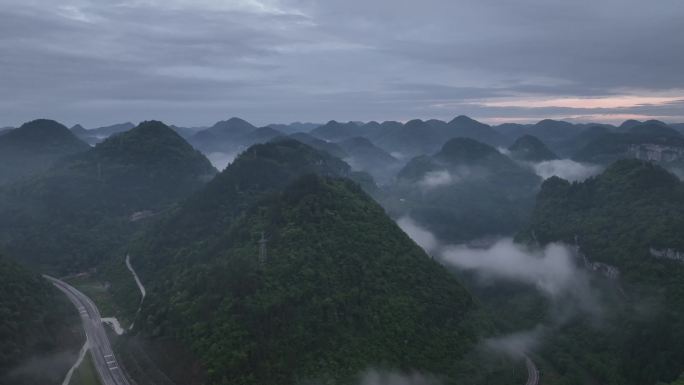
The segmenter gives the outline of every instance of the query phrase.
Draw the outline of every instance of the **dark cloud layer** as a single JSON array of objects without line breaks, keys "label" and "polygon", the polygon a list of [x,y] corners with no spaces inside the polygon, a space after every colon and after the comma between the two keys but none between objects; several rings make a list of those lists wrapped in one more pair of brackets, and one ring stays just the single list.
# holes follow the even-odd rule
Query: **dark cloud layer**
[{"label": "dark cloud layer", "polygon": [[[270,122],[344,120],[403,120],[416,117],[447,119],[460,113],[489,121],[522,121],[545,117],[616,121],[627,116],[651,116],[671,121],[684,121],[684,38],[684,5],[678,0],[647,2],[632,0],[523,0],[512,2],[487,0],[361,1],[323,0],[4,0],[0,16],[0,125],[13,124],[41,116],[56,118],[69,124],[80,122],[90,126],[121,121],[156,118],[183,125],[207,124],[236,114],[262,125]],[[543,101],[567,98],[603,100],[631,96],[631,103],[610,105],[585,103],[549,105]]]}]

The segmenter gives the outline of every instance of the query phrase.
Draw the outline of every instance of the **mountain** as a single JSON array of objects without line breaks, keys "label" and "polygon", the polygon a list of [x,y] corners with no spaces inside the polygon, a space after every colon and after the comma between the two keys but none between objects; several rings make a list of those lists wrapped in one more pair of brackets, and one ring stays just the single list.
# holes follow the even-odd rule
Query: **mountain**
[{"label": "mountain", "polygon": [[75,125],[70,128],[70,130],[71,132],[78,137],[86,135],[88,135],[88,130],[83,127],[82,125],[78,124]]},{"label": "mountain", "polygon": [[[594,328],[576,325],[566,329],[565,343],[558,341],[555,350],[562,353],[544,356],[551,362],[569,368],[581,363],[576,372],[627,385],[667,383],[678,377],[684,370],[684,299],[681,283],[684,277],[684,184],[676,177],[655,164],[634,159],[625,159],[613,163],[603,174],[580,183],[571,183],[555,177],[549,179],[542,185],[529,227],[522,237],[544,244],[560,241],[576,245],[584,257],[584,265],[601,266],[614,272],[611,279],[621,294],[610,311],[606,311],[602,323],[611,327]],[[590,362],[583,358],[589,356],[593,357]],[[571,347],[577,350],[569,354]]]},{"label": "mountain", "polygon": [[624,132],[628,131],[633,127],[642,124],[642,122],[637,120],[632,119],[624,121],[618,128],[619,133],[620,132]]},{"label": "mountain", "polygon": [[23,183],[14,185],[0,194],[0,242],[18,258],[52,268],[74,270],[90,266],[94,260],[102,260],[109,253],[114,252],[137,227],[137,219],[159,212],[203,186],[216,172],[207,159],[167,126],[160,122],[151,121],[142,123],[132,130],[113,136],[85,152],[62,159],[44,173]]},{"label": "mountain", "polygon": [[532,125],[528,124],[524,125],[511,123],[503,124],[496,127],[496,130],[507,138],[510,144],[517,138],[524,135],[530,135],[535,137],[543,142],[553,151],[557,153],[562,153],[562,144],[570,139],[586,128],[582,125],[576,125],[568,122],[549,119],[545,119]]},{"label": "mountain", "polygon": [[455,242],[462,242],[485,236],[509,234],[518,230],[525,222],[541,179],[529,169],[518,164],[491,146],[466,138],[456,138],[447,142],[439,152],[432,156],[415,157],[398,173],[397,180],[388,190],[390,197],[383,202],[389,213],[395,217],[409,216],[436,234],[439,239]]},{"label": "mountain", "polygon": [[375,145],[368,139],[361,137],[354,137],[338,143],[341,148],[345,151],[347,155],[344,159],[355,170],[368,172],[377,181],[385,183],[392,179],[401,166],[400,162],[385,151]]},{"label": "mountain", "polygon": [[65,374],[72,365],[78,350],[83,342],[78,327],[80,321],[71,304],[64,295],[38,275],[24,268],[6,257],[0,255],[0,337],[0,384],[30,385],[61,384]]},{"label": "mountain", "polygon": [[264,143],[270,140],[283,135],[282,133],[270,127],[257,128],[248,122],[238,118],[232,118],[226,121],[222,121],[207,129],[198,132],[189,138],[189,142],[194,146],[206,154],[221,153],[235,155],[252,145],[258,143]]},{"label": "mountain", "polygon": [[670,124],[670,128],[671,127],[675,129],[679,132],[683,134],[684,134],[684,123],[677,123],[675,124]]},{"label": "mountain", "polygon": [[461,115],[450,121],[447,126],[448,132],[448,139],[459,137],[471,138],[484,143],[495,146],[503,143],[503,137],[490,126],[486,124],[477,121],[466,116]]},{"label": "mountain", "polygon": [[278,131],[288,135],[300,132],[305,132],[307,133],[323,125],[322,123],[309,123],[296,122],[288,124],[271,124],[267,126],[270,127]]},{"label": "mountain", "polygon": [[556,150],[558,154],[568,158],[572,157],[585,147],[594,141],[604,136],[613,132],[610,128],[604,125],[590,125],[582,130],[578,133],[556,144]]},{"label": "mountain", "polygon": [[128,122],[123,123],[115,124],[112,125],[99,127],[92,130],[95,134],[99,136],[108,137],[112,135],[128,131],[135,127],[134,123]]},{"label": "mountain", "polygon": [[192,347],[209,374],[210,383],[294,384],[304,382],[353,383],[360,372],[376,365],[455,376],[459,373],[455,364],[474,345],[476,333],[468,326],[476,304],[453,276],[416,246],[354,182],[338,178],[350,172],[345,163],[291,139],[250,147],[208,185],[143,236],[131,250],[149,293],[138,323],[141,333],[152,338],[175,338]]},{"label": "mountain", "polygon": [[135,127],[133,123],[128,122],[100,127],[93,129],[85,129],[82,125],[78,124],[72,127],[71,130],[77,137],[91,145],[94,145],[113,135],[127,131]]},{"label": "mountain", "polygon": [[54,121],[41,119],[26,123],[19,127],[0,136],[0,185],[11,183],[48,169],[56,160],[68,155],[86,151],[89,147],[70,132],[68,128]]},{"label": "mountain", "polygon": [[684,136],[672,128],[661,122],[652,121],[633,125],[624,132],[599,135],[575,154],[574,159],[595,163],[608,164],[618,159],[633,158],[658,162],[664,165],[678,165],[684,162]]},{"label": "mountain", "polygon": [[499,145],[504,138],[490,126],[464,116],[459,116],[447,123],[436,119],[425,121],[415,119],[403,124],[396,122],[385,122],[379,125],[374,122],[369,123],[371,135],[367,136],[372,142],[398,158],[410,159],[415,156],[436,153],[446,141],[458,137],[466,137],[493,145]]},{"label": "mountain", "polygon": [[373,142],[396,157],[410,159],[411,157],[434,152],[445,142],[444,135],[440,134],[439,130],[421,120],[415,119],[403,124],[396,122],[386,122],[382,123],[380,129],[376,135],[370,138]]},{"label": "mountain", "polygon": [[344,159],[349,156],[339,144],[324,141],[313,136],[309,134],[303,133],[296,133],[289,136],[289,137],[307,145],[321,151],[327,152],[329,154],[340,159]]},{"label": "mountain", "polygon": [[340,123],[333,120],[322,126],[316,128],[309,133],[318,138],[328,141],[339,141],[348,139],[353,137],[364,136],[364,127],[354,122]]},{"label": "mountain", "polygon": [[206,129],[209,127],[181,127],[173,125],[169,126],[182,137],[187,140],[198,132]]},{"label": "mountain", "polygon": [[514,159],[527,162],[539,162],[558,159],[558,156],[551,151],[542,141],[535,137],[530,135],[524,135],[516,140],[509,148],[510,156]]},{"label": "mountain", "polygon": [[14,127],[4,127],[0,128],[0,136],[5,134],[14,129]]},{"label": "mountain", "polygon": [[635,125],[628,129],[627,132],[632,135],[648,137],[669,137],[682,138],[682,134],[673,128],[660,121],[654,120],[650,120],[643,123]]}]

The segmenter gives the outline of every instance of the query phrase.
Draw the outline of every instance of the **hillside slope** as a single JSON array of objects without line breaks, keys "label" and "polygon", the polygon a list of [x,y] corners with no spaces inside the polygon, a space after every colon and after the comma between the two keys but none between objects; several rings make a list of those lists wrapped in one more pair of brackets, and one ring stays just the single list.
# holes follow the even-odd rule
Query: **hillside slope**
[{"label": "hillside slope", "polygon": [[[172,336],[186,341],[201,358],[213,383],[232,382],[251,384],[275,383],[288,384],[317,380],[351,384],[360,372],[372,366],[412,369],[456,377],[453,363],[472,347],[475,337],[468,320],[475,305],[470,296],[450,274],[412,242],[357,185],[349,181],[308,175],[252,206],[210,243],[198,238],[193,247],[179,250],[160,272],[146,271],[151,284],[150,299],[143,311],[144,329],[155,336]],[[258,243],[263,233],[267,239],[265,254],[260,254]]]},{"label": "hillside slope", "polygon": [[64,126],[54,121],[41,119],[29,122],[0,136],[0,185],[12,183],[48,169],[57,160],[63,157],[88,150],[89,146],[74,135]]},{"label": "hillside slope", "polygon": [[58,270],[67,269],[72,271],[92,266],[92,262],[104,258],[106,253],[114,252],[139,225],[137,220],[159,212],[203,186],[216,172],[207,159],[161,122],[144,122],[133,130],[113,136],[88,151],[63,159],[47,171],[21,184],[17,184],[0,191],[0,242],[17,258]]}]

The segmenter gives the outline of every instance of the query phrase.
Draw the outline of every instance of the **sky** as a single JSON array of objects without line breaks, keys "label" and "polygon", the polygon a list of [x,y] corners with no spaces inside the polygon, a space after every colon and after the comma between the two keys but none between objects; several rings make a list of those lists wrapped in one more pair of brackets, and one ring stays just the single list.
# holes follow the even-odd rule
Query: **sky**
[{"label": "sky", "polygon": [[449,119],[462,114],[493,124],[508,122],[531,122],[546,118],[615,123],[630,118],[684,122],[684,3],[680,0],[515,0],[65,0],[3,0],[0,9],[0,126],[18,124],[36,118],[53,118],[69,125],[80,123],[87,128],[122,122],[155,119],[183,126],[203,126],[237,115],[259,125],[297,121],[308,122],[431,119]]}]

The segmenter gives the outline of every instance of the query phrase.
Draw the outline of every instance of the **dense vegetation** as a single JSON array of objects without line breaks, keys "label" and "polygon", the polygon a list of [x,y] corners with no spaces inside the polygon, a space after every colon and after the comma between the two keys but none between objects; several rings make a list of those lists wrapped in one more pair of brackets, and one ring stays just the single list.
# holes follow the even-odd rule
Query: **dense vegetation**
[{"label": "dense vegetation", "polygon": [[39,362],[41,356],[45,360],[51,359],[54,355],[78,344],[80,339],[79,333],[73,330],[78,330],[79,320],[72,306],[64,296],[45,280],[36,274],[25,269],[0,254],[0,384],[35,385],[53,384],[61,380],[69,367],[67,362],[58,359],[45,362],[41,373],[31,373],[28,368],[23,370],[17,367],[22,362],[30,357]]},{"label": "dense vegetation", "polygon": [[[337,178],[349,174],[349,167],[340,161],[291,139],[251,147],[215,179],[144,235],[130,251],[149,292],[139,324],[145,333],[158,338],[171,338],[186,342],[201,359],[212,383],[284,384],[326,379],[336,383],[353,383],[359,373],[372,366],[425,371],[454,378],[469,372],[455,363],[474,346],[477,325],[488,331],[486,323],[475,325],[475,303],[454,277],[417,247],[354,182]],[[260,260],[259,241],[263,234],[267,240],[266,259]]]},{"label": "dense vegetation", "polygon": [[188,138],[191,144],[205,153],[208,154],[215,152],[228,153],[237,153],[244,150],[253,144],[266,142],[277,137],[282,136],[282,133],[270,127],[266,127],[258,128],[247,122],[238,118],[232,118],[228,120],[217,122],[214,126],[198,132]]},{"label": "dense vegetation", "polygon": [[27,181],[6,187],[0,194],[0,240],[15,257],[54,269],[73,271],[89,267],[109,253],[117,250],[138,227],[135,214],[139,217],[157,213],[201,187],[216,171],[205,157],[195,150],[171,129],[159,122],[145,122],[133,130],[113,136],[88,151],[62,159],[46,172]]},{"label": "dense vegetation", "polygon": [[345,151],[347,155],[344,159],[350,164],[353,169],[367,172],[379,183],[385,184],[392,180],[401,167],[401,163],[395,158],[380,148],[376,146],[369,140],[363,137],[355,137],[343,141],[339,143],[340,147]]},{"label": "dense vegetation", "polygon": [[65,156],[86,151],[89,147],[86,143],[82,142],[64,126],[54,121],[41,119],[26,123],[20,127],[9,131],[0,137],[0,185],[12,183],[47,169],[58,159]]},{"label": "dense vegetation", "polygon": [[524,135],[517,139],[509,148],[511,157],[517,160],[529,162],[539,162],[558,159],[558,156],[551,151],[542,141],[535,137],[530,135]]},{"label": "dense vegetation", "polygon": [[581,183],[571,183],[554,177],[545,182],[539,195],[531,226],[520,238],[534,239],[542,243],[555,241],[576,242],[590,260],[611,264],[620,270],[620,283],[624,287],[623,296],[609,306],[606,317],[609,328],[598,328],[590,322],[569,324],[550,341],[544,352],[545,357],[564,372],[566,384],[581,384],[588,374],[602,383],[642,385],[673,381],[684,369],[684,288],[681,283],[684,276],[684,265],[681,261],[658,256],[652,252],[670,249],[674,252],[684,250],[684,185],[673,175],[656,165],[638,160],[622,160],[612,165],[601,175]]},{"label": "dense vegetation", "polygon": [[[193,248],[179,251],[189,262],[169,265],[153,283],[153,291],[143,313],[146,328],[156,335],[168,335],[185,340],[202,359],[213,383],[297,383],[302,380],[333,379],[347,383],[369,366],[376,365],[408,370],[417,369],[442,374],[453,374],[453,361],[461,357],[471,346],[476,336],[464,326],[474,305],[470,297],[452,276],[428,257],[352,182],[310,176],[298,181],[284,191],[254,206],[212,243],[198,242]],[[263,232],[269,237],[266,260],[260,263],[258,240]]]},{"label": "dense vegetation", "polygon": [[432,156],[416,157],[399,172],[396,183],[390,188],[390,196],[383,202],[394,217],[408,215],[434,232],[440,239],[455,242],[460,242],[483,236],[515,233],[527,220],[540,180],[532,171],[518,164],[492,147],[471,139],[457,138],[446,143],[440,152]]},{"label": "dense vegetation", "polygon": [[[623,131],[607,132],[597,135],[575,154],[574,158],[581,161],[608,164],[622,158],[639,158],[645,160],[651,160],[661,162],[664,166],[672,162],[681,163],[684,158],[684,136],[674,129],[659,121],[650,121],[626,126]],[[648,146],[660,149],[657,154],[649,154]]]}]

